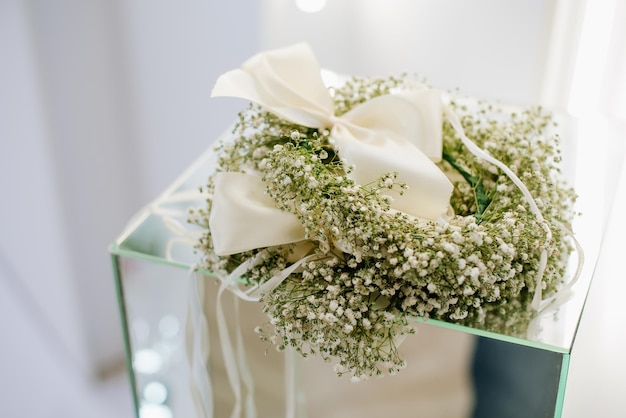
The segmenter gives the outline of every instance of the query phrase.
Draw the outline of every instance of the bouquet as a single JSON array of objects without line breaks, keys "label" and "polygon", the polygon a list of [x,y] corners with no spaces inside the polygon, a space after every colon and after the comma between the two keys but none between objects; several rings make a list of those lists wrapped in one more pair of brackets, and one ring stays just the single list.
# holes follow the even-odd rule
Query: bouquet
[{"label": "bouquet", "polygon": [[206,184],[207,206],[192,210],[191,221],[205,230],[196,247],[202,252],[202,267],[216,274],[225,286],[246,300],[260,301],[268,318],[255,329],[261,337],[281,350],[291,346],[303,356],[318,355],[334,363],[337,374],[349,374],[354,381],[387,373],[393,374],[406,367],[399,346],[404,337],[416,331],[414,318],[430,318],[513,335],[523,335],[530,321],[563,287],[567,258],[573,247],[566,238],[574,215],[575,192],[566,186],[559,172],[559,143],[550,114],[538,108],[509,113],[486,103],[468,103],[433,89],[413,76],[383,77],[353,77],[328,88],[312,50],[304,43],[260,54],[219,78],[212,95],[241,97],[253,103],[240,113],[230,139],[218,145],[218,167]]}]

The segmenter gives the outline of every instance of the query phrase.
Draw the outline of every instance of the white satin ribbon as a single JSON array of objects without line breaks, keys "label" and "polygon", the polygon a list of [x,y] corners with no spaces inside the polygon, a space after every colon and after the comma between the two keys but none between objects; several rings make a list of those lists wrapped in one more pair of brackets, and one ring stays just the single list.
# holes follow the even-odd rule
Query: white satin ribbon
[{"label": "white satin ribbon", "polygon": [[[218,277],[221,281],[216,304],[216,312],[219,340],[229,383],[235,399],[230,418],[239,417],[245,411],[246,418],[257,418],[255,399],[254,383],[247,361],[241,328],[236,324],[234,331],[235,341],[233,346],[222,300],[227,289],[234,297],[233,307],[234,323],[239,324],[239,300],[258,302],[262,294],[270,292],[304,263],[314,258],[314,254],[307,255],[313,247],[309,242],[303,242],[294,248],[290,266],[272,277],[261,285],[242,289],[238,279],[262,260],[267,252],[263,251],[253,258],[242,264],[227,277]],[[206,315],[205,284],[206,276],[196,270],[198,265],[194,263],[190,268],[187,317],[186,322],[186,340],[187,356],[190,369],[190,391],[198,418],[213,418],[215,403],[211,376],[209,366],[210,346],[210,331]],[[188,214],[187,207],[200,206],[208,196],[195,190],[178,191],[164,196],[148,206],[147,211],[153,215],[160,217],[163,224],[172,234],[165,247],[164,256],[169,261],[184,264],[188,262],[187,257],[179,258],[180,252],[175,253],[174,248],[179,244],[186,254],[192,251],[203,231],[190,229],[191,225],[184,220]],[[248,189],[244,187],[230,190],[240,195],[234,198],[248,199],[252,202],[259,200],[257,211],[252,214],[262,220],[264,213],[270,212],[270,216],[281,217],[288,214],[275,208],[271,199],[262,193],[256,193],[263,188],[255,187]],[[288,385],[286,389],[285,408],[285,417],[295,417],[297,404],[296,395],[297,388]],[[285,375],[288,382],[294,382],[294,357],[291,353],[285,357]],[[302,228],[295,217],[284,217],[284,226],[291,225],[292,229]],[[242,233],[255,232],[258,239],[266,232],[262,228],[256,231],[242,231]],[[296,232],[295,237],[304,233]],[[245,207],[255,207],[253,203]]]},{"label": "white satin ribbon", "polygon": [[[235,321],[238,321],[238,300],[242,299],[246,301],[258,302],[263,294],[270,292],[274,289],[303,264],[315,257],[320,257],[316,254],[312,254],[302,257],[287,268],[279,272],[261,285],[244,290],[239,287],[238,279],[260,262],[266,254],[266,250],[262,250],[254,257],[241,264],[226,277],[222,278],[217,297],[216,309],[218,330],[228,380],[235,398],[235,402],[230,418],[240,417],[242,412],[242,380],[246,390],[246,418],[256,418],[256,407],[254,401],[254,384],[245,357],[245,348],[242,341],[241,328],[236,325],[236,352],[233,347],[222,303],[223,293],[228,289],[235,297]],[[286,417],[294,417],[296,404],[296,387],[286,386]],[[286,376],[289,382],[293,380],[294,366],[292,357],[286,357]]]},{"label": "white satin ribbon", "polygon": [[209,367],[210,345],[210,338],[208,322],[204,312],[205,296],[204,277],[198,277],[199,273],[195,272],[195,265],[191,269],[189,300],[186,324],[186,340],[187,354],[190,371],[190,390],[198,418],[212,418],[214,411],[213,387]]},{"label": "white satin ribbon", "polygon": [[237,253],[256,248],[261,248],[295,242],[303,240],[305,235],[304,229],[295,215],[276,208],[273,200],[265,192],[265,186],[260,177],[242,173],[231,173],[219,172],[214,175],[215,188],[213,196],[213,204],[210,215],[210,227],[214,248],[217,255],[225,255]]},{"label": "white satin ribbon", "polygon": [[[262,294],[269,293],[304,263],[318,256],[314,254],[302,256],[287,268],[279,272],[262,284],[243,290],[240,286],[238,279],[261,261],[267,252],[262,250],[256,256],[241,264],[226,277],[222,278],[215,305],[218,335],[228,381],[235,399],[230,417],[239,418],[245,410],[245,418],[257,418],[255,399],[254,381],[247,362],[239,315],[239,301],[259,302]],[[192,266],[191,270],[186,337],[187,352],[190,369],[190,389],[198,418],[212,418],[214,414],[213,386],[209,370],[210,336],[207,318],[203,310],[207,309],[205,298],[205,281],[207,277],[196,271],[196,266]],[[291,418],[295,417],[297,406],[297,389],[295,385],[295,356],[290,351],[285,358],[286,395],[285,400],[285,417]],[[235,342],[233,346],[223,302],[227,290],[233,295],[233,306],[235,329]],[[303,243],[299,252],[307,251],[311,247]]]},{"label": "white satin ribbon", "polygon": [[[340,156],[354,169],[348,176],[360,185],[371,183],[385,173],[398,172],[397,181],[406,183],[410,188],[402,194],[391,192],[393,199],[392,208],[422,219],[437,220],[446,217],[453,185],[434,163],[441,159],[442,143],[442,101],[439,93],[422,85],[415,90],[379,96],[356,106],[344,115],[336,116],[332,97],[322,79],[320,66],[309,46],[304,43],[258,54],[244,63],[240,69],[229,71],[218,78],[211,96],[230,96],[243,98],[255,102],[271,112],[293,123],[319,129],[328,129]],[[277,244],[293,242],[304,237],[287,217],[271,210],[263,193],[265,187],[258,177],[250,174],[232,173],[220,173],[217,177],[210,223],[216,255],[227,255]],[[253,233],[260,227],[259,214],[263,220],[262,234]]]}]

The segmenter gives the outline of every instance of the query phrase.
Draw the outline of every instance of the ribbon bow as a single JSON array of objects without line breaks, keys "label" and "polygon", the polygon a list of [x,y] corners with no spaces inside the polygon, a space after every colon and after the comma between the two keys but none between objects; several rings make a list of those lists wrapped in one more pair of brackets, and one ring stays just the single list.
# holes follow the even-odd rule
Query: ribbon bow
[{"label": "ribbon bow", "polygon": [[[241,68],[229,71],[218,78],[211,96],[229,96],[247,99],[258,104],[278,116],[296,124],[317,129],[328,129],[339,154],[354,169],[348,176],[358,184],[368,184],[387,172],[398,172],[398,180],[407,184],[409,188],[402,195],[391,192],[393,199],[391,208],[419,218],[436,220],[444,218],[449,208],[449,200],[454,186],[434,163],[441,159],[443,106],[439,92],[420,85],[414,90],[382,95],[358,105],[342,116],[335,116],[333,99],[323,81],[320,67],[308,44],[301,44],[257,54],[243,64]],[[252,249],[296,242],[304,239],[304,230],[295,216],[276,208],[271,198],[264,194],[265,187],[260,177],[252,174],[222,172],[215,174],[215,188],[210,223],[216,255],[228,255]]]}]

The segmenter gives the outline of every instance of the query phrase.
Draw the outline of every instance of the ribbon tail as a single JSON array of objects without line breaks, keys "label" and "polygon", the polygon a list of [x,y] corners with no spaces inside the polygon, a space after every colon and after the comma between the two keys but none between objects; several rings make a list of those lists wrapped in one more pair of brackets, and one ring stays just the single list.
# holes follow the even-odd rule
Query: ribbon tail
[{"label": "ribbon tail", "polygon": [[340,156],[354,169],[349,175],[357,184],[366,185],[372,183],[385,173],[398,172],[397,182],[407,183],[408,189],[401,193],[394,191],[387,192],[394,200],[390,207],[412,216],[435,221],[447,218],[453,185],[435,163],[441,159],[442,149],[442,105],[440,93],[425,86],[421,89],[379,96],[355,107],[340,118],[336,118],[331,137],[338,149]]},{"label": "ribbon tail", "polygon": [[[236,330],[236,346],[237,360],[240,372],[246,391],[245,406],[246,418],[257,418],[255,401],[254,400],[254,382],[247,362],[245,348],[242,335],[241,326],[237,325]],[[235,320],[237,324],[241,323],[240,318],[239,297],[233,293],[235,316]]]},{"label": "ribbon tail", "polygon": [[210,351],[210,343],[208,323],[203,309],[205,292],[204,287],[204,282],[198,277],[198,273],[192,272],[190,279],[189,301],[187,317],[186,344],[190,366],[191,373],[190,380],[190,388],[196,411],[199,418],[212,418],[214,405],[213,394],[213,390],[208,363]]},{"label": "ribbon tail", "polygon": [[297,388],[298,382],[296,382],[296,367],[297,357],[294,349],[288,346],[285,351],[285,379],[286,393],[285,406],[286,410],[285,415],[286,418],[297,418],[297,401],[298,392]]},{"label": "ribbon tail", "polygon": [[241,383],[237,361],[233,348],[230,336],[222,302],[224,291],[228,288],[229,282],[226,280],[222,282],[217,295],[216,308],[216,316],[223,359],[229,383],[234,396],[234,406],[231,414],[231,418],[240,418],[242,411],[242,390]]},{"label": "ribbon tail", "polygon": [[373,133],[368,137],[355,137],[350,130],[338,124],[333,131],[332,137],[339,150],[339,155],[346,160],[348,165],[353,166],[353,170],[348,176],[358,184],[363,185],[370,184],[378,179],[382,174],[394,172],[398,173],[397,181],[405,183],[410,187],[401,193],[395,190],[383,192],[394,198],[391,207],[412,216],[435,221],[446,218],[453,187],[449,180],[445,175],[425,154],[408,141],[400,137],[394,138],[384,135]]},{"label": "ribbon tail", "polygon": [[224,292],[229,289],[235,298],[235,322],[239,324],[238,311],[238,299],[249,301],[259,301],[261,295],[274,289],[302,264],[317,255],[311,254],[302,258],[274,276],[262,285],[253,289],[249,292],[242,291],[237,285],[238,279],[262,260],[266,251],[261,251],[254,257],[241,264],[228,277],[223,278],[217,295],[216,310],[217,323],[223,357],[228,379],[235,398],[235,404],[230,418],[236,418],[241,416],[243,400],[242,389],[242,380],[246,390],[245,409],[247,418],[256,418],[256,409],[254,401],[254,383],[247,364],[241,331],[238,324],[236,330],[236,349],[233,347],[225,315],[222,301]]}]

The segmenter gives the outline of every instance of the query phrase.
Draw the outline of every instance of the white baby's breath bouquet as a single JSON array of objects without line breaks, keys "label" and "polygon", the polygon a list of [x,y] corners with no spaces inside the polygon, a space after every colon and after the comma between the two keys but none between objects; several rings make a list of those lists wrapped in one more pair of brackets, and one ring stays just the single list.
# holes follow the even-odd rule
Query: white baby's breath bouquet
[{"label": "white baby's breath bouquet", "polygon": [[[564,238],[572,219],[575,194],[560,180],[558,137],[553,134],[551,116],[537,107],[512,114],[478,102],[468,107],[443,97],[409,76],[378,78],[356,77],[326,91],[329,101],[305,82],[320,71],[305,44],[260,55],[217,83],[215,95],[236,95],[256,102],[241,112],[230,139],[218,146],[218,168],[206,186],[208,206],[194,210],[191,220],[207,230],[197,246],[203,254],[202,266],[246,295],[256,295],[269,319],[256,329],[260,336],[280,349],[292,347],[305,356],[317,354],[334,363],[337,374],[349,373],[354,381],[385,372],[393,374],[406,366],[398,347],[405,335],[415,333],[414,318],[432,318],[512,335],[522,335],[543,300],[560,290],[571,248]],[[416,119],[419,124],[400,133],[434,138],[434,142],[412,141],[410,145],[393,128]],[[280,83],[258,69],[272,67]],[[408,109],[389,101],[396,97],[409,102]],[[304,78],[304,87],[292,87],[298,77]],[[304,59],[307,71],[295,67]]]}]

